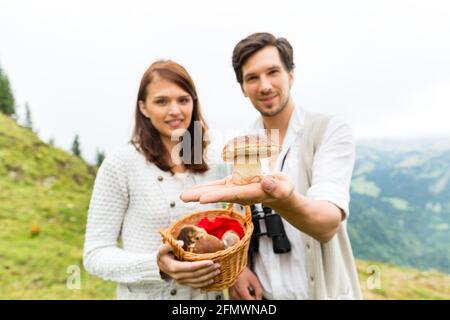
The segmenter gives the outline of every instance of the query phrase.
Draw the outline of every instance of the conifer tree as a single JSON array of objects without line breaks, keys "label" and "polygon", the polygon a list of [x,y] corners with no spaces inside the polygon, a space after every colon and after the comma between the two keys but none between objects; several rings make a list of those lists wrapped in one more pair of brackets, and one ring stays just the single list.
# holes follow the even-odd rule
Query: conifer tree
[{"label": "conifer tree", "polygon": [[72,144],[72,148],[71,149],[73,154],[81,158],[81,150],[80,145],[79,136],[80,135],[76,134]]},{"label": "conifer tree", "polygon": [[28,103],[25,103],[25,127],[31,130],[33,130],[33,124],[32,120],[31,111]]},{"label": "conifer tree", "polygon": [[0,112],[9,116],[14,116],[16,112],[15,111],[15,100],[11,89],[9,80],[7,76],[0,67]]},{"label": "conifer tree", "polygon": [[105,153],[102,151],[98,149],[97,148],[96,157],[96,162],[97,166],[100,166],[103,161],[105,158]]}]

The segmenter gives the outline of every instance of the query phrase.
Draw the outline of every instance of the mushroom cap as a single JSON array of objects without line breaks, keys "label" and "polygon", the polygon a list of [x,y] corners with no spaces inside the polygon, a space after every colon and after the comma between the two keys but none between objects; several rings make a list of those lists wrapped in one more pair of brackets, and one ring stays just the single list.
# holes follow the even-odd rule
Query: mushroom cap
[{"label": "mushroom cap", "polygon": [[266,158],[271,157],[275,153],[281,152],[281,146],[273,143],[270,140],[266,135],[256,134],[252,134],[250,135],[245,135],[236,137],[227,142],[223,149],[222,154],[222,159],[227,162],[233,161],[239,157],[247,157]]},{"label": "mushroom cap", "polygon": [[177,239],[183,241],[183,246],[182,246],[184,250],[187,250],[194,245],[199,240],[203,238],[207,235],[207,232],[202,228],[200,228],[194,225],[185,225],[179,232]]},{"label": "mushroom cap", "polygon": [[191,248],[191,252],[196,253],[211,253],[216,252],[220,250],[224,250],[225,248],[225,244],[215,236],[207,234],[206,236],[201,238],[195,242],[195,243]]}]

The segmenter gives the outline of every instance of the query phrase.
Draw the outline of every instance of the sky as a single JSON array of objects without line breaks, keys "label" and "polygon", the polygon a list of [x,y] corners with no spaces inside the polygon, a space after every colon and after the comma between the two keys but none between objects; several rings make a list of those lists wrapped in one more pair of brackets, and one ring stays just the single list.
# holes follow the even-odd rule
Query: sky
[{"label": "sky", "polygon": [[314,1],[259,0],[237,1],[169,1],[129,0],[125,1],[49,0],[0,0],[0,65],[9,77],[17,103],[19,115],[23,118],[25,102],[29,103],[35,128],[44,142],[52,138],[58,147],[69,149],[76,133],[80,136],[81,148],[85,159],[94,163],[97,148],[106,152],[130,140],[137,92],[141,76],[151,63],[158,59],[171,59],[186,67],[196,84],[203,110],[211,130],[211,135],[219,145],[235,133],[251,124],[258,115],[241,91],[231,65],[232,50],[237,42],[253,32],[269,32],[287,38],[294,48],[295,78],[292,94],[296,105],[308,111],[328,113],[341,117],[351,126],[356,140],[373,139],[412,139],[422,137],[450,137],[450,2],[434,0]]}]

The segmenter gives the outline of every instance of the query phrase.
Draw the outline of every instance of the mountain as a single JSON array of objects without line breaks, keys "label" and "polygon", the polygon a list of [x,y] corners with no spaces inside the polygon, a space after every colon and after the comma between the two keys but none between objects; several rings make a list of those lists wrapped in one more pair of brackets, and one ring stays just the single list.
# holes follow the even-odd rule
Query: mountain
[{"label": "mountain", "polygon": [[351,189],[351,200],[349,224],[349,233],[355,254],[360,258],[388,262],[425,269],[434,269],[450,273],[450,139],[410,141],[374,141],[357,144],[357,156]]},{"label": "mountain", "polygon": [[[82,253],[87,211],[97,168],[88,165],[81,159],[67,152],[44,143],[30,130],[19,126],[13,120],[0,114],[0,299],[110,299],[115,297],[115,284],[98,279],[86,273],[82,265]],[[450,274],[424,271],[373,261],[358,260],[357,265],[364,296],[371,299],[450,299]],[[368,222],[366,231],[357,225],[358,219],[363,217],[371,210],[383,217],[385,212],[372,207],[363,207],[362,213],[357,213],[357,207],[352,209],[350,226],[354,236],[360,237],[358,245],[371,242],[378,233],[378,229],[373,229],[374,224]],[[388,235],[393,236],[389,226],[381,219],[379,227]],[[366,172],[357,174],[370,182],[379,182]],[[374,190],[359,189],[357,195],[366,196]],[[378,198],[369,197],[375,206],[380,197],[385,193],[378,191]],[[376,260],[378,251],[374,251],[372,260]],[[364,247],[356,247],[364,253]],[[371,220],[377,221],[376,216]],[[385,246],[383,241],[380,245]],[[412,201],[407,203],[413,205]]]}]

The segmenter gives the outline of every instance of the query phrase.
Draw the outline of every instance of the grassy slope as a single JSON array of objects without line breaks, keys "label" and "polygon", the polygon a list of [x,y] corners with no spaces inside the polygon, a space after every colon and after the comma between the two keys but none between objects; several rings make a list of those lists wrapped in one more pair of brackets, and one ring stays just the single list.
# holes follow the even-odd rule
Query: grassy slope
[{"label": "grassy slope", "polygon": [[[82,267],[82,250],[87,210],[96,170],[80,159],[71,155],[64,151],[45,144],[33,133],[16,125],[12,120],[0,114],[0,299],[113,299],[115,284],[102,281],[87,274]],[[438,273],[423,272],[375,262],[357,261],[364,297],[371,299],[450,299],[450,276]],[[377,266],[381,276],[381,289],[367,290],[368,266]],[[81,271],[81,289],[75,290],[67,288],[69,266],[78,266]],[[31,231],[35,228],[41,229],[37,235]]]},{"label": "grassy slope", "polygon": [[[81,277],[82,290],[68,290],[65,284],[69,275],[67,271],[69,266],[76,265],[82,270],[82,247],[87,209],[95,172],[94,168],[88,166],[84,161],[65,152],[43,143],[29,130],[21,128],[8,118],[0,115],[0,290],[0,299],[13,299],[18,298],[45,299],[62,298],[60,299],[107,298],[113,297],[112,289],[115,285],[93,278],[82,271]],[[32,228],[40,228],[40,233],[36,236],[32,236]]]},{"label": "grassy slope", "polygon": [[[411,268],[400,267],[396,265],[362,260],[357,259],[357,267],[363,293],[364,299],[412,299],[416,300],[427,299],[435,300],[436,299],[450,299],[450,275],[433,271],[423,271]],[[380,279],[378,284],[375,279]]]}]

